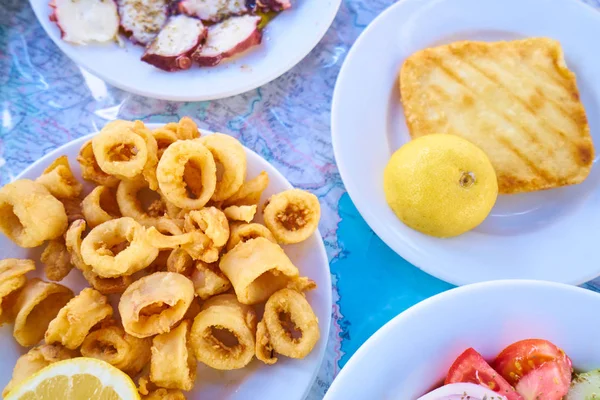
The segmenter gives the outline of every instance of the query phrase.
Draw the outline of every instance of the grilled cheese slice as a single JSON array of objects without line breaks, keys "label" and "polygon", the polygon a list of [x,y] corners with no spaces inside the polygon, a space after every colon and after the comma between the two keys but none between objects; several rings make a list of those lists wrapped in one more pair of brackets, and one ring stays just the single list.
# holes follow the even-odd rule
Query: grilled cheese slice
[{"label": "grilled cheese slice", "polygon": [[455,134],[469,140],[480,147],[489,157],[496,171],[500,193],[507,194],[540,190],[581,183],[589,174],[594,156],[594,149],[584,108],[580,100],[575,74],[567,68],[561,46],[557,41],[546,38],[530,38],[506,42],[478,42],[464,41],[422,50],[408,57],[400,70],[400,92],[407,124],[412,138],[435,133]]}]

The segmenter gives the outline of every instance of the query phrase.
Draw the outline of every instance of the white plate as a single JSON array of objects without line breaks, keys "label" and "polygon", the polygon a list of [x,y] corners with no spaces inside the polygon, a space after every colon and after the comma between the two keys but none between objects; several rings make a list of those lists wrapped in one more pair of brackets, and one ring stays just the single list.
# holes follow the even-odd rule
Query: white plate
[{"label": "white plate", "polygon": [[[308,276],[318,284],[317,290],[308,293],[307,298],[319,320],[321,333],[321,338],[309,356],[302,360],[295,360],[280,356],[278,363],[269,367],[254,359],[250,365],[242,370],[225,372],[214,370],[199,364],[198,375],[194,391],[186,397],[191,400],[198,399],[215,399],[242,400],[259,397],[264,400],[279,399],[283,392],[287,399],[303,399],[309,391],[323,360],[331,319],[331,284],[328,261],[321,236],[318,231],[311,237],[302,243],[285,247],[287,254],[303,275]],[[35,180],[56,157],[67,155],[74,173],[82,182],[80,166],[75,160],[80,148],[84,142],[90,139],[92,135],[75,140],[48,154],[25,170],[16,179],[26,178]],[[253,151],[246,148],[248,177],[254,177],[264,170],[269,174],[270,183],[263,196],[261,202],[273,194],[292,188],[291,184],[269,163]],[[10,379],[14,365],[18,357],[27,350],[16,343],[12,336],[12,325],[0,326],[0,342],[2,346],[3,355],[0,359],[0,388],[4,388]],[[0,249],[2,249],[2,259],[11,257],[39,259],[41,249],[26,250],[18,247],[4,236],[0,234]],[[76,293],[87,285],[78,270],[73,270],[66,279],[60,283],[72,288]],[[156,128],[158,124],[147,124],[151,128]],[[203,130],[201,134],[206,135],[211,133]],[[41,271],[41,264],[37,262],[38,270]],[[86,184],[88,191],[92,186]],[[31,276],[43,276],[39,273]]]},{"label": "white plate", "polygon": [[392,6],[378,17],[357,40],[344,63],[335,88],[332,110],[332,129],[335,157],[346,188],[361,214],[381,239],[406,260],[434,276],[457,285],[496,279],[537,279],[579,284],[600,275],[600,255],[596,231],[600,223],[600,170],[596,164],[587,180],[581,185],[534,193],[500,197],[487,220],[475,230],[453,239],[438,239],[421,234],[409,228],[398,220],[385,201],[383,189],[383,170],[392,153],[409,139],[397,88],[397,74],[404,60],[415,51],[434,45],[460,40],[503,40],[534,36],[546,36],[560,40],[564,49],[568,65],[577,75],[582,100],[586,109],[594,142],[600,147],[600,53],[597,48],[600,35],[600,13],[576,0],[404,0]]},{"label": "white plate", "polygon": [[110,84],[127,91],[147,97],[176,101],[197,101],[217,99],[232,96],[254,89],[275,79],[293,67],[313,49],[324,35],[337,13],[341,0],[295,0],[291,9],[284,11],[268,24],[264,32],[262,44],[232,60],[223,62],[215,67],[200,68],[195,65],[187,71],[167,72],[158,69],[140,60],[143,53],[143,47],[134,45],[127,40],[124,49],[115,44],[80,46],[72,45],[61,40],[59,30],[55,24],[49,20],[50,11],[49,0],[30,0],[31,5],[40,23],[53,41],[66,55],[79,65]]},{"label": "white plate", "polygon": [[600,304],[600,294],[587,290],[557,283],[515,280],[481,283],[457,288],[432,297],[412,307],[396,317],[378,331],[353,355],[333,383],[324,400],[366,399],[399,400],[414,400],[433,388],[443,380],[456,357],[469,347],[473,347],[487,359],[492,359],[506,346],[516,341],[529,338],[546,339],[561,347],[572,360],[575,369],[584,371],[600,368],[600,348],[597,344],[597,333],[600,329],[600,319],[596,317]]}]

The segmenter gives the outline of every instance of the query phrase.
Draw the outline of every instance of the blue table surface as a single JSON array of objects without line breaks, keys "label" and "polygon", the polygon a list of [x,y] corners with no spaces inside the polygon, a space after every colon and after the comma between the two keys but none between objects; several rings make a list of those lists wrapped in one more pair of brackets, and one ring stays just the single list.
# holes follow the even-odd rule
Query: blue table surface
[{"label": "blue table surface", "polygon": [[[324,238],[330,262],[333,284],[333,319],[326,356],[309,398],[322,398],[335,376],[356,350],[381,326],[407,308],[452,286],[426,274],[408,263],[386,246],[365,223],[347,194],[336,166],[331,145],[330,124],[331,97],[338,72],[352,44],[368,23],[394,2],[390,0],[344,0],[335,21],[319,45],[293,69],[269,84],[241,95],[216,101],[180,103],[155,100],[132,95],[112,87],[77,66],[59,51],[40,26],[27,2],[22,0],[2,0],[0,10],[0,185],[9,182],[27,166],[45,154],[77,137],[90,133],[111,119],[140,119],[146,122],[170,122],[185,116],[193,116],[201,128],[230,133],[271,162],[295,185],[312,191],[319,196],[323,209],[320,230]],[[600,291],[600,280],[583,286]],[[600,9],[600,0],[584,1]]]}]

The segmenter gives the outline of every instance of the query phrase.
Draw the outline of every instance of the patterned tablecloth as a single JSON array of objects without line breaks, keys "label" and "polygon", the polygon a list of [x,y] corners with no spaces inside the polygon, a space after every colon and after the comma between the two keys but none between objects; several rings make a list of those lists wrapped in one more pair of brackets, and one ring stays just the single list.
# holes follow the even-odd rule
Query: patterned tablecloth
[{"label": "patterned tablecloth", "polygon": [[[292,70],[270,84],[236,97],[211,102],[179,103],[154,100],[132,95],[109,86],[99,79],[79,68],[58,50],[39,25],[27,1],[21,0],[1,0],[0,5],[0,183],[4,185],[31,163],[55,148],[92,131],[115,118],[140,119],[146,122],[170,122],[187,115],[197,119],[201,128],[230,133],[275,165],[293,184],[318,194],[323,208],[321,229],[330,261],[334,297],[333,320],[326,357],[309,398],[321,398],[340,369],[365,340],[386,322],[410,306],[451,286],[424,273],[409,264],[391,250],[370,230],[348,197],[336,166],[331,145],[330,126],[330,105],[336,77],[349,48],[368,23],[394,1],[390,0],[344,0],[335,21],[320,44]],[[600,279],[583,286],[600,291]],[[600,0],[584,0],[590,4],[600,9]]]}]

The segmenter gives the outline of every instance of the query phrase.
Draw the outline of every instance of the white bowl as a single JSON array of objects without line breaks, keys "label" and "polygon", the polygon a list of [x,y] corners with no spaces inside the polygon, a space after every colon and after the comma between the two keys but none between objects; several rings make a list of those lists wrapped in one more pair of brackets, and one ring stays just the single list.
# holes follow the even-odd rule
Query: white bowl
[{"label": "white bowl", "polygon": [[386,202],[383,189],[383,171],[393,152],[410,139],[404,119],[397,80],[399,69],[405,59],[416,51],[433,45],[462,40],[507,40],[524,37],[545,36],[559,40],[564,50],[567,63],[576,73],[582,101],[586,110],[594,143],[600,146],[600,53],[597,46],[600,33],[600,13],[580,1],[570,0],[404,0],[394,4],[373,21],[354,44],[345,61],[336,84],[332,106],[332,141],[337,164],[347,190],[357,208],[368,224],[383,241],[407,261],[442,280],[458,285],[497,279],[539,279],[579,285],[600,275],[600,254],[598,250],[596,228],[600,223],[600,171],[597,160],[600,155],[598,150],[589,178],[579,185],[538,192],[499,197],[489,217],[476,229],[451,239],[440,239],[427,236],[409,228],[398,220]]},{"label": "white bowl", "polygon": [[254,89],[275,79],[290,69],[303,59],[319,42],[331,24],[342,0],[294,0],[292,8],[283,12],[270,22],[264,30],[263,41],[260,45],[234,59],[224,61],[217,66],[200,68],[195,64],[190,70],[175,72],[166,72],[140,61],[144,48],[126,41],[125,46],[121,47],[115,43],[100,45],[78,46],[63,41],[60,37],[60,32],[56,24],[49,20],[50,11],[49,0],[30,0],[31,5],[40,23],[49,36],[59,48],[76,63],[108,83],[122,89],[142,96],[175,101],[196,101],[217,99],[232,96]]},{"label": "white bowl", "polygon": [[[195,389],[187,394],[188,400],[201,399],[219,399],[242,400],[259,397],[264,400],[279,399],[283,392],[287,399],[304,399],[310,389],[322,362],[331,321],[331,310],[332,304],[329,265],[322,239],[318,231],[303,243],[284,247],[287,254],[303,275],[310,277],[317,283],[318,288],[307,294],[307,298],[319,320],[321,336],[313,351],[303,361],[280,357],[278,363],[273,366],[268,366],[255,359],[245,369],[234,371],[218,371],[199,364]],[[21,173],[16,179],[26,178],[36,179],[54,159],[62,155],[67,155],[74,173],[82,182],[80,166],[76,161],[76,157],[82,145],[94,135],[74,140],[46,155]],[[17,358],[28,350],[17,344],[12,335],[12,325],[8,324],[0,327],[0,339],[3,355],[0,359],[0,388],[4,388],[10,379]],[[263,194],[262,202],[272,194],[291,188],[291,184],[269,163],[250,149],[245,148],[248,162],[248,178],[254,177],[264,170],[269,174],[270,184]],[[3,258],[31,258],[36,260],[38,268],[31,276],[43,277],[39,260],[41,249],[24,249],[17,246],[4,236],[0,234],[0,246]],[[76,293],[88,285],[78,270],[74,270],[60,283],[71,288]],[[158,124],[147,124],[151,128],[157,128]],[[86,183],[86,190],[90,190],[92,186]],[[202,131],[203,136],[212,132]]]},{"label": "white bowl", "polygon": [[516,341],[529,338],[537,338],[549,340],[564,350],[572,360],[574,368],[585,371],[600,368],[600,346],[598,345],[600,294],[588,290],[562,284],[539,281],[517,280],[505,280],[463,286],[434,296],[414,306],[397,316],[378,331],[357,351],[343,368],[326,395],[324,400],[343,400],[382,399],[413,400],[429,391],[443,380],[456,357],[469,347],[473,347],[488,360],[492,359],[506,346]]}]

